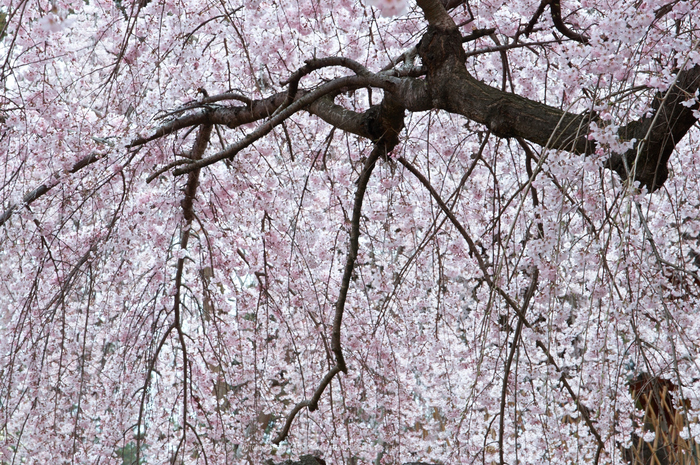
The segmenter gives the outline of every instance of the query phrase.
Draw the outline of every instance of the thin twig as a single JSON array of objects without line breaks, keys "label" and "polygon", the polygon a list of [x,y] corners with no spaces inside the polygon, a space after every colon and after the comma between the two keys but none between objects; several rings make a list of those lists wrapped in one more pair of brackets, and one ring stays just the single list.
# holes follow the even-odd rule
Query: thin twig
[{"label": "thin twig", "polygon": [[500,52],[513,49],[534,46],[542,46],[550,44],[560,42],[557,40],[547,40],[545,41],[532,42],[524,43],[514,43],[498,46],[482,48],[471,52],[467,52],[465,56],[468,57],[474,56],[486,53]]},{"label": "thin twig", "polygon": [[[417,177],[422,184],[426,187],[445,214],[460,233],[467,243],[470,251],[470,256],[474,256],[487,284],[501,295],[511,308],[515,310],[518,315],[520,315],[520,306],[502,289],[494,283],[486,268],[488,268],[476,246],[466,230],[441,198],[437,192],[424,175],[423,175],[404,158],[401,157],[397,160],[402,164]],[[531,327],[528,322],[527,327]]]},{"label": "thin twig", "polygon": [[192,163],[192,159],[184,158],[172,162],[159,169],[150,175],[146,179],[146,183],[151,183],[155,179],[161,175],[167,172],[173,168],[182,165]]}]

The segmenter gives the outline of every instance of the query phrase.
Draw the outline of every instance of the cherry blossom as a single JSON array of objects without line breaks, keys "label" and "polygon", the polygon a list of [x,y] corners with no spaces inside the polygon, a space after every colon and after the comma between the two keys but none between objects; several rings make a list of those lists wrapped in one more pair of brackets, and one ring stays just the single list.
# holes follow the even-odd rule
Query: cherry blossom
[{"label": "cherry blossom", "polygon": [[[169,0],[1,0],[0,19],[0,463],[320,463],[626,463],[658,446],[690,454],[700,437],[700,215],[699,2],[695,0],[583,0],[569,1],[417,0],[181,1]],[[665,434],[649,425],[652,406],[664,403]]]}]

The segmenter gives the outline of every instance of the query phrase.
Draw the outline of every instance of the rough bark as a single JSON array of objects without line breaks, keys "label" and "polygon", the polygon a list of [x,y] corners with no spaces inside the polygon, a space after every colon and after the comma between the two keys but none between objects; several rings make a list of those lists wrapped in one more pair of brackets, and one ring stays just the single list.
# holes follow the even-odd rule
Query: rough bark
[{"label": "rough bark", "polygon": [[[588,139],[591,123],[604,124],[590,113],[574,114],[491,87],[477,80],[469,74],[464,65],[465,60],[460,37],[455,29],[445,30],[430,26],[419,44],[418,51],[427,69],[426,87],[432,107],[459,114],[488,127],[494,135],[502,137],[519,137],[544,147],[580,154],[592,154],[596,149],[596,144]],[[621,127],[618,133],[623,140],[637,140],[632,149],[623,154],[613,155],[606,165],[625,179],[630,176],[653,192],[663,185],[668,176],[667,162],[675,146],[696,122],[693,112],[697,105],[689,108],[680,104],[700,87],[700,66],[680,71],[674,86],[665,93],[657,93],[652,104],[655,114]]]}]

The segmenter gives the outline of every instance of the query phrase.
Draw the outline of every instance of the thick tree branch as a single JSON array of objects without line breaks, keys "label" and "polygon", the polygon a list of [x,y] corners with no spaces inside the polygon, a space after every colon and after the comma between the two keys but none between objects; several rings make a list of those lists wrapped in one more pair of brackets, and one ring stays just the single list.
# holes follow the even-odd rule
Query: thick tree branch
[{"label": "thick tree branch", "polygon": [[467,0],[441,0],[441,2],[446,10],[448,11],[458,7],[459,6],[467,2],[465,1]]},{"label": "thick tree branch", "polygon": [[354,88],[368,86],[376,86],[391,92],[396,85],[389,80],[394,78],[383,78],[375,76],[350,76],[348,77],[340,78],[320,86],[313,91],[308,93],[274,115],[267,121],[259,126],[249,135],[214,155],[207,157],[175,170],[174,175],[181,175],[196,169],[202,168],[222,160],[231,158],[242,150],[269,133],[275,127],[297,112],[324,96],[346,88]]},{"label": "thick tree branch", "polygon": [[698,107],[697,103],[690,107],[682,105],[700,86],[700,64],[679,72],[675,84],[667,91],[656,95],[652,103],[653,115],[631,123],[617,131],[622,139],[638,141],[631,150],[621,155],[613,155],[606,165],[617,172],[625,180],[630,173],[652,192],[662,186],[668,176],[668,161],[676,145],[697,121],[693,113]]},{"label": "thick tree branch", "polygon": [[286,81],[281,83],[288,86],[288,92],[287,97],[283,106],[287,106],[294,101],[298,88],[299,81],[305,76],[316,70],[326,67],[337,66],[342,66],[350,69],[360,76],[371,76],[371,73],[364,66],[357,62],[348,58],[340,57],[327,57],[323,58],[316,58],[307,60],[305,66],[300,68]]},{"label": "thick tree branch", "polygon": [[529,35],[533,31],[534,27],[543,13],[546,7],[549,3],[549,0],[542,0],[536,11],[529,22],[526,27],[523,31],[523,33],[527,38]]},{"label": "thick tree branch", "polygon": [[444,30],[456,29],[456,25],[451,17],[447,12],[441,1],[437,0],[417,0],[417,4],[422,9],[427,22],[432,26]]},{"label": "thick tree branch", "polygon": [[[193,207],[199,180],[199,169],[189,172],[186,186],[184,191],[185,195],[181,203],[185,220],[187,224],[186,230],[189,236],[189,226],[195,218]],[[210,123],[201,126],[198,133],[190,153],[190,158],[194,160],[201,159],[209,142],[213,127]],[[182,246],[186,248],[186,241]]]},{"label": "thick tree branch", "polygon": [[[410,111],[423,111],[438,109],[461,115],[486,126],[497,136],[521,138],[544,147],[580,154],[593,154],[598,146],[589,139],[591,123],[604,124],[591,113],[574,114],[491,87],[470,75],[465,66],[466,54],[461,46],[463,39],[455,28],[446,29],[430,26],[418,45],[418,52],[427,70],[427,79],[399,78],[383,73],[370,75],[362,66],[340,58],[331,58],[312,62],[294,75],[293,82],[310,70],[327,65],[346,66],[359,74],[333,80],[312,91],[294,91],[294,102],[274,115],[291,93],[279,93],[242,107],[214,108],[178,118],[159,128],[150,136],[135,140],[130,146],[137,146],[184,128],[199,124],[221,124],[232,128],[275,115],[245,138],[214,155],[176,170],[175,174],[182,174],[232,156],[272,130],[275,126],[295,112],[303,109],[317,115],[333,126],[345,131],[374,140],[379,136],[370,132],[372,112],[357,113],[335,104],[332,99],[339,91],[367,86],[384,88],[400,106]],[[625,179],[632,173],[635,180],[652,192],[662,186],[668,176],[667,164],[674,147],[697,121],[692,108],[680,105],[700,87],[700,65],[680,71],[675,85],[666,92],[657,93],[653,102],[654,115],[629,123],[617,132],[623,140],[637,139],[634,147],[624,154],[613,155],[606,165]],[[439,0],[421,0],[419,4],[431,22],[444,25],[444,16],[450,18]]]},{"label": "thick tree branch", "polygon": [[569,39],[585,44],[589,43],[589,39],[585,35],[577,33],[571,30],[564,22],[561,15],[561,5],[560,0],[543,0],[530,21],[523,31],[526,37],[533,31],[535,25],[544,11],[547,5],[550,5],[551,14],[553,23],[557,30]]},{"label": "thick tree branch", "polygon": [[[462,39],[455,34],[430,27],[419,44],[419,54],[428,68],[427,85],[433,107],[453,113],[461,114],[474,121],[485,125],[496,135],[502,137],[519,137],[545,147],[580,154],[592,154],[596,149],[596,144],[587,138],[591,130],[590,125],[596,118],[590,114],[574,114],[513,94],[501,91],[477,80],[468,73],[464,64],[464,51],[456,46]],[[617,133],[625,140],[637,139],[634,148],[624,154],[612,157],[607,166],[624,178],[628,177],[625,163],[630,168],[635,164],[634,179],[651,191],[658,189],[667,178],[667,161],[675,146],[696,122],[693,111],[697,106],[689,108],[680,104],[700,87],[700,65],[680,71],[675,85],[666,92],[657,94],[652,106],[661,117],[643,118],[622,127]]]},{"label": "thick tree branch", "polygon": [[[193,113],[178,117],[161,126],[148,136],[137,138],[130,143],[129,147],[139,146],[189,127],[205,124],[223,125],[232,128],[262,120],[271,116],[284,103],[288,93],[280,92],[264,99],[250,101],[246,106],[231,106],[208,108],[206,103],[186,107],[190,110],[198,110]],[[331,94],[318,96],[305,106],[304,110],[314,114],[330,124],[344,131],[365,137],[364,127],[357,113],[347,110],[334,103]],[[300,90],[295,93],[295,102],[304,99],[312,91]],[[204,100],[221,101],[216,99],[222,96],[215,96]],[[360,83],[354,87],[363,87]]]},{"label": "thick tree branch", "polygon": [[550,0],[550,6],[552,17],[553,22],[558,31],[568,38],[575,41],[585,44],[589,43],[589,39],[585,35],[577,33],[571,30],[564,22],[561,15],[561,5],[560,0]]}]

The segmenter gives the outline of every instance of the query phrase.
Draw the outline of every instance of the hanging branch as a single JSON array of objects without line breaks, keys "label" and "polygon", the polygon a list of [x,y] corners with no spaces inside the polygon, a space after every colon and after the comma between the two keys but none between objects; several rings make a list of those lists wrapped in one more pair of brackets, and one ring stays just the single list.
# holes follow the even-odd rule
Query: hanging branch
[{"label": "hanging branch", "polygon": [[[186,346],[184,331],[182,327],[181,304],[181,295],[185,258],[178,258],[176,267],[175,282],[175,291],[173,307],[173,321],[161,338],[153,358],[150,363],[142,389],[137,430],[139,432],[143,420],[146,397],[151,375],[155,369],[155,365],[161,350],[172,331],[175,331],[182,350],[183,362],[182,368],[183,372],[183,424],[187,424],[188,368],[188,354]],[[185,222],[180,235],[180,250],[187,250],[191,225],[195,218],[193,207],[199,181],[200,170],[193,170],[188,175],[183,198],[180,204],[182,208]],[[190,159],[197,160],[202,158],[210,139],[213,127],[210,123],[201,126],[189,155]],[[181,446],[185,443],[187,428],[183,427],[182,436],[172,457],[177,456]],[[136,452],[137,456],[136,463],[140,461],[142,435],[138,433]]]},{"label": "hanging branch", "polygon": [[398,135],[404,126],[403,120],[404,108],[396,102],[392,95],[387,94],[380,104],[365,112],[369,115],[367,131],[376,137],[372,151],[365,161],[358,180],[354,200],[348,249],[344,271],[335,308],[331,341],[331,349],[336,359],[336,364],[325,376],[311,399],[299,402],[288,415],[283,428],[272,443],[278,444],[287,437],[292,422],[296,415],[306,406],[311,412],[318,408],[318,401],[325,389],[339,372],[347,373],[347,365],[344,358],[341,341],[342,321],[348,292],[359,248],[360,224],[363,203],[367,186],[377,161],[381,158],[385,158],[399,143]]},{"label": "hanging branch", "polygon": [[357,183],[358,186],[356,191],[351,225],[350,240],[343,277],[341,283],[338,299],[335,306],[335,312],[331,342],[331,347],[336,359],[337,366],[343,373],[347,373],[347,368],[342,351],[341,340],[341,335],[342,319],[347,295],[359,247],[360,224],[361,212],[365,191],[373,169],[379,157],[386,155],[386,149],[383,144],[376,144],[370,155],[365,162],[364,166]]},{"label": "hanging branch", "polygon": [[550,0],[550,8],[553,22],[558,31],[568,38],[575,41],[586,45],[590,40],[585,35],[572,31],[564,22],[561,15],[561,5],[560,0]]},{"label": "hanging branch", "polygon": [[[402,157],[397,160],[408,169],[424,186],[460,233],[467,243],[470,250],[470,255],[475,256],[479,267],[482,272],[483,278],[490,287],[498,292],[509,306],[515,311],[523,325],[529,329],[532,329],[532,325],[528,322],[524,313],[525,306],[521,307],[499,286],[495,283],[493,279],[488,273],[487,267],[470,236],[430,183],[427,178],[423,175],[413,166]],[[562,371],[557,364],[547,347],[538,339],[535,345],[542,350],[547,358],[547,362],[554,367],[557,372],[561,374],[560,380],[573,400],[578,410],[581,414],[589,429],[596,439],[599,445],[598,454],[602,451],[604,444],[601,437],[590,418],[587,407],[582,404],[566,379]]]},{"label": "hanging branch", "polygon": [[341,283],[338,300],[336,301],[331,344],[332,351],[336,358],[336,364],[324,377],[310,400],[304,400],[298,403],[288,415],[283,428],[272,442],[277,445],[287,437],[293,421],[297,414],[305,407],[314,412],[318,407],[318,402],[325,389],[339,372],[347,373],[347,366],[342,351],[341,338],[342,319],[344,311],[346,299],[359,247],[359,226],[363,201],[367,185],[375,165],[380,156],[386,155],[386,148],[383,143],[377,143],[374,147],[370,155],[366,160],[357,182],[357,189],[355,195],[349,245],[343,277]]}]

